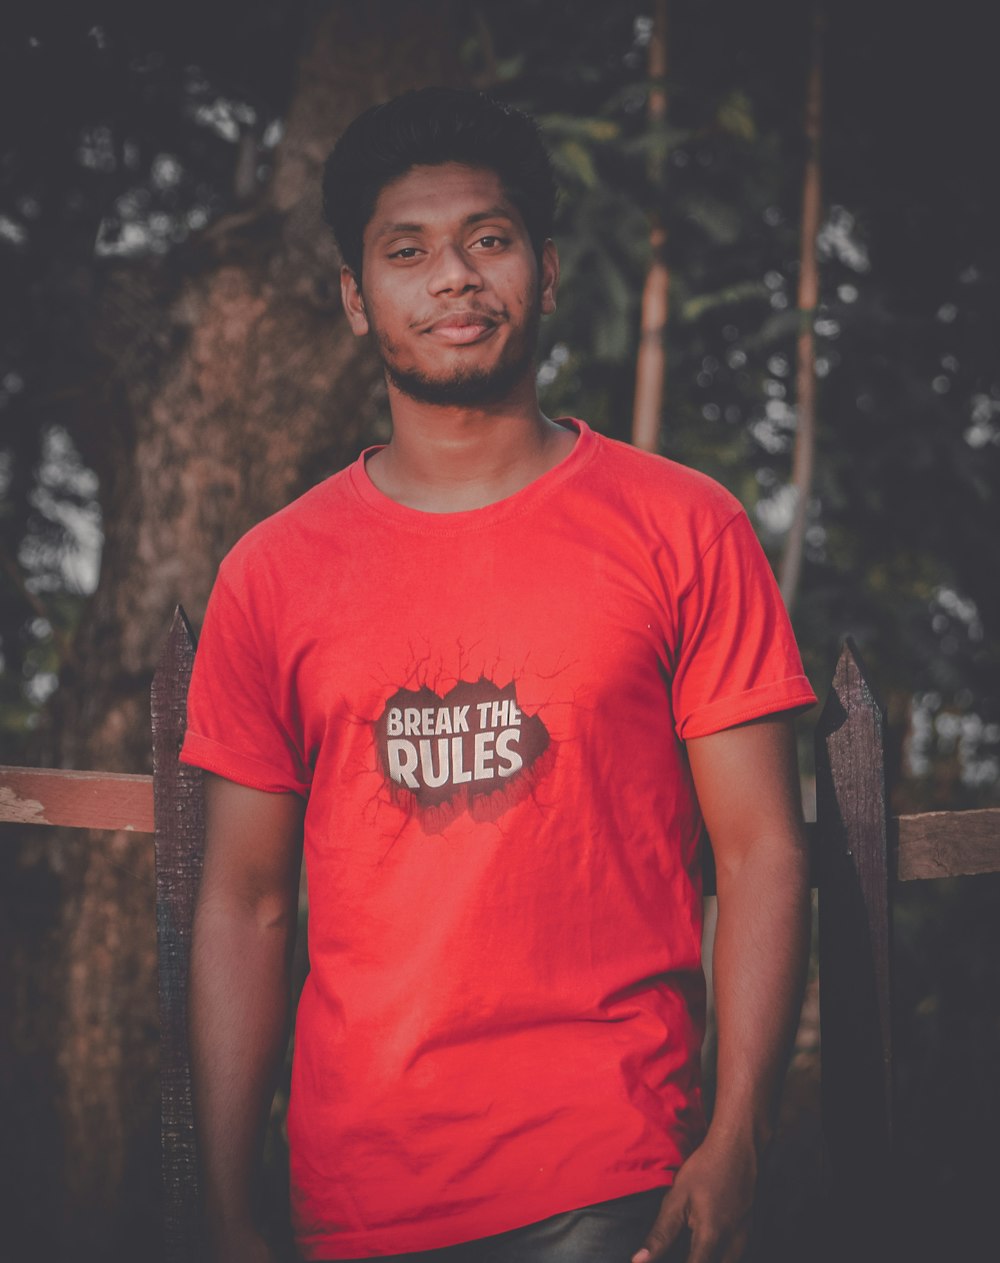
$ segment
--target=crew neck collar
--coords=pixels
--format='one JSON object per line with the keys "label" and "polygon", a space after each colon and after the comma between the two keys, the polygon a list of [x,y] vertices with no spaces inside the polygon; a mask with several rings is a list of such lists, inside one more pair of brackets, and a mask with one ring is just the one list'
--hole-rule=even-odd
{"label": "crew neck collar", "polygon": [[367,459],[386,445],[376,445],[364,450],[349,470],[351,487],[367,508],[384,518],[414,529],[447,533],[479,529],[525,512],[578,472],[592,457],[596,449],[598,437],[584,421],[564,417],[556,419],[557,423],[577,433],[577,439],[571,451],[554,466],[511,495],[479,508],[441,513],[412,508],[398,503],[377,488],[369,476],[366,466]]}

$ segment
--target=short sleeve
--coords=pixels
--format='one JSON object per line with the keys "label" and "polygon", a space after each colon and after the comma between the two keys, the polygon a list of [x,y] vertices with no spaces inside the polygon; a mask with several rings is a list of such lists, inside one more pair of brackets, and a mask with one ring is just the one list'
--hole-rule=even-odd
{"label": "short sleeve", "polygon": [[764,715],[811,705],[817,700],[804,671],[783,601],[768,562],[746,515],[741,509],[725,526],[700,558],[696,575],[679,602],[678,649],[671,686],[676,732],[683,739],[708,735]]}
{"label": "short sleeve", "polygon": [[252,625],[240,600],[221,571],[211,594],[197,650],[186,711],[188,724],[180,760],[249,787],[271,792],[309,793],[310,776],[287,718],[280,714],[271,691],[277,664],[268,664],[259,647],[259,630]]}

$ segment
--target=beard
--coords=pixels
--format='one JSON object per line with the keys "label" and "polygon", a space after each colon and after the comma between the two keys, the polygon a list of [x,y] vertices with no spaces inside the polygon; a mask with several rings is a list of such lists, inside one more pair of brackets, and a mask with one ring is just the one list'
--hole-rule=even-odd
{"label": "beard", "polygon": [[502,402],[532,369],[535,357],[540,318],[540,311],[537,302],[531,305],[529,317],[516,335],[511,338],[497,362],[488,368],[458,368],[451,373],[434,376],[399,365],[395,346],[372,324],[372,330],[383,368],[388,379],[400,392],[417,401],[437,407],[481,407]]}

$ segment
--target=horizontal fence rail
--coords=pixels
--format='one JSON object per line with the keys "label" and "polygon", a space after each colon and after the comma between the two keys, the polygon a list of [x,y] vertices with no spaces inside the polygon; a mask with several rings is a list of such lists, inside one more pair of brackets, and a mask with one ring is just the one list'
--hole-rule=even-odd
{"label": "horizontal fence rail", "polygon": [[942,811],[896,817],[890,820],[890,844],[894,853],[894,875],[899,882],[953,876],[986,874],[1000,870],[1000,809],[980,809],[957,812]]}
{"label": "horizontal fence rail", "polygon": [[0,822],[71,827],[97,830],[132,831],[153,834],[153,776],[1,766],[0,771]]}
{"label": "horizontal fence rail", "polygon": [[[44,825],[111,831],[124,830],[153,834],[153,776],[0,766],[0,823]],[[989,873],[1000,869],[1000,808],[934,812],[891,818],[889,830],[891,876],[899,882]],[[815,841],[815,824],[805,826],[811,847]]]}

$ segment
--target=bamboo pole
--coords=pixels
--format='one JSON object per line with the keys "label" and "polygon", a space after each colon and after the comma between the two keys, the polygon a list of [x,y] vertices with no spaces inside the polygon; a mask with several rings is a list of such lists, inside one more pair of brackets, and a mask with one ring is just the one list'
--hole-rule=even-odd
{"label": "bamboo pole", "polygon": [[[632,442],[636,447],[650,451],[658,450],[665,394],[666,372],[665,332],[669,314],[669,273],[665,259],[666,234],[660,202],[663,188],[664,154],[657,145],[650,156],[649,173],[655,201],[650,214],[650,239],[651,259],[642,294],[640,329],[632,428]],[[667,70],[667,0],[656,0],[648,56],[648,68],[651,85],[648,104],[649,127],[653,135],[665,126],[667,114],[666,74]]]}
{"label": "bamboo pole", "polygon": [[796,362],[796,430],[791,484],[795,493],[793,518],[786,539],[780,566],[779,581],[782,595],[788,610],[793,607],[799,587],[810,496],[814,477],[816,431],[815,319],[819,295],[817,247],[821,210],[822,64],[825,16],[818,0],[813,11],[810,69],[807,88],[804,123],[807,151],[803,180],[798,297],[799,325]]}

